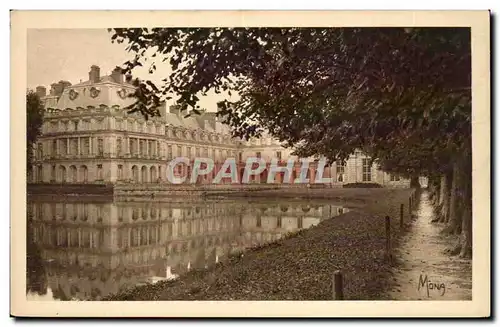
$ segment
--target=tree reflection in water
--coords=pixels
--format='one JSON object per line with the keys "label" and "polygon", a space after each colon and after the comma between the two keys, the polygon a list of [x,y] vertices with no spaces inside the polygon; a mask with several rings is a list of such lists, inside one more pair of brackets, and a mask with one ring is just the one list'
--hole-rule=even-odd
{"label": "tree reflection in water", "polygon": [[33,228],[33,216],[29,211],[27,214],[27,228],[26,247],[27,251],[26,262],[26,294],[33,293],[41,296],[47,294],[47,287],[48,283],[42,258],[40,248],[34,243]]}

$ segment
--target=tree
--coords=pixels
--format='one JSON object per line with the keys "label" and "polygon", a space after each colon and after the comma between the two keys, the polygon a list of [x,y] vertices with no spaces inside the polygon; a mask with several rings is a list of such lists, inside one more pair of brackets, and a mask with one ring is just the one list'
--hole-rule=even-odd
{"label": "tree", "polygon": [[[27,247],[26,268],[26,293],[30,292],[42,295],[46,294],[47,290],[47,282],[42,258],[41,257],[40,250],[33,240],[33,218],[31,212],[27,212],[26,247]],[[41,128],[43,123],[43,114],[44,112],[42,103],[38,95],[34,92],[29,90],[26,95],[26,109],[27,117],[26,121],[27,149],[27,172],[29,175],[32,171],[33,159],[33,153],[34,145],[41,132]]]}
{"label": "tree", "polygon": [[30,90],[26,95],[26,106],[27,118],[26,122],[27,148],[27,171],[29,174],[32,170],[33,158],[33,153],[34,145],[37,139],[41,132],[41,128],[43,123],[43,105],[38,95],[34,92]]}
{"label": "tree", "polygon": [[296,154],[304,157],[322,155],[332,160],[344,160],[356,149],[362,149],[388,171],[410,175],[419,174],[451,176],[452,182],[444,189],[452,192],[443,197],[449,200],[442,211],[453,213],[453,220],[449,220],[452,231],[457,233],[461,215],[457,212],[460,202],[456,199],[459,189],[471,184],[463,182],[472,175],[465,164],[471,156],[470,28],[225,28],[159,29],[113,29],[112,41],[128,42],[128,49],[136,54],[135,59],[125,63],[123,70],[130,78],[133,67],[144,65],[148,59],[147,50],[155,49],[155,56],[150,64],[150,73],[156,71],[156,60],[169,61],[174,72],[159,87],[150,81],[135,80],[137,102],[130,107],[131,111],[139,111],[146,116],[158,114],[156,108],[161,100],[169,100],[173,94],[182,110],[192,109],[197,113],[199,97],[211,90],[237,93],[239,97],[236,101],[225,100],[219,103],[219,114],[233,129],[234,136],[245,137],[257,136],[265,130],[294,149]]}

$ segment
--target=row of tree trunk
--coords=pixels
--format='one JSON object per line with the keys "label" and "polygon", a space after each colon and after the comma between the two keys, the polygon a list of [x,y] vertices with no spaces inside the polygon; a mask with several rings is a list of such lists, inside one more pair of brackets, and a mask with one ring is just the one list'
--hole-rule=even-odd
{"label": "row of tree trunk", "polygon": [[435,217],[432,222],[444,224],[443,234],[455,234],[460,235],[459,240],[454,248],[450,250],[451,254],[466,258],[472,258],[472,169],[471,156],[465,155],[452,162],[451,169],[442,174],[430,177],[429,182],[430,195],[435,209]]}

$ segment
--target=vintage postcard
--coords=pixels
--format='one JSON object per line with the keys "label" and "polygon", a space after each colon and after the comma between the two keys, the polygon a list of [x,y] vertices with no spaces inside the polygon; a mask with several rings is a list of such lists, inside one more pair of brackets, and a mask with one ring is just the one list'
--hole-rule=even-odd
{"label": "vintage postcard", "polygon": [[490,12],[483,11],[11,11],[11,181],[11,315],[19,317],[490,317]]}

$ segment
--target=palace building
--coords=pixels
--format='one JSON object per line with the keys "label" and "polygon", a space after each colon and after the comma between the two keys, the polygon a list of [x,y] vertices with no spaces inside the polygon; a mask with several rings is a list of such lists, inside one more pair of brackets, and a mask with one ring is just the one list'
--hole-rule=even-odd
{"label": "palace building", "polygon": [[[210,184],[227,158],[234,158],[238,164],[238,175],[241,179],[247,157],[261,157],[269,164],[272,159],[279,159],[285,167],[287,159],[292,158],[291,150],[281,146],[279,142],[268,136],[247,141],[232,138],[229,127],[218,120],[215,112],[206,112],[186,118],[176,107],[163,105],[160,109],[161,115],[147,120],[139,113],[130,114],[123,109],[135,101],[127,95],[134,92],[134,87],[125,80],[119,69],[115,69],[111,74],[102,76],[98,66],[93,65],[90,69],[88,80],[74,85],[67,81],[60,81],[51,85],[49,92],[42,85],[35,89],[44,103],[45,111],[42,132],[35,147],[35,160],[29,182],[40,184],[54,183],[61,184],[168,184],[167,165],[173,158],[183,156],[193,159],[197,157],[212,158],[216,164],[212,174],[200,177],[195,183]],[[325,168],[323,178],[332,178],[331,186],[362,182],[393,186],[408,187],[410,182],[380,171],[363,153],[359,152],[352,155],[345,165],[332,165]],[[190,175],[193,164],[176,166],[175,175]],[[259,175],[251,176],[250,183],[267,182],[268,172],[267,168]],[[300,175],[300,162],[295,158],[297,163],[289,177],[293,180]],[[306,176],[314,183],[316,168],[313,161]],[[284,173],[277,173],[274,183],[283,183]],[[231,183],[227,178],[222,183]]]}

